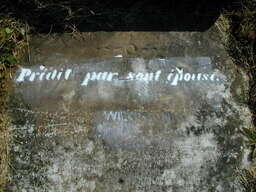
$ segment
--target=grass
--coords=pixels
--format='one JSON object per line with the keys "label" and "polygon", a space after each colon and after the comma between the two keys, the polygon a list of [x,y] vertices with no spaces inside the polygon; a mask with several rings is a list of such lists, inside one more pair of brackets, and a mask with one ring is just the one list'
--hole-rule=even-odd
{"label": "grass", "polygon": [[255,177],[256,179],[256,168],[248,168],[250,169],[245,169],[241,171],[240,172],[240,177],[239,175],[241,183],[243,186],[246,192],[255,192],[256,181]]}
{"label": "grass", "polygon": [[0,192],[3,191],[4,187],[8,181],[9,171],[9,160],[10,156],[9,151],[9,147],[11,142],[11,138],[10,123],[7,112],[8,99],[8,95],[10,87],[10,81],[12,77],[13,70],[18,64],[24,52],[25,48],[27,44],[27,38],[25,25],[13,19],[6,18],[2,17],[0,20]]}
{"label": "grass", "polygon": [[[221,33],[223,38],[224,46],[225,44],[226,49],[236,65],[240,67],[245,71],[246,71],[249,77],[249,96],[248,105],[253,115],[253,122],[254,126],[249,128],[244,128],[242,131],[248,140],[247,144],[251,146],[253,150],[252,154],[255,154],[256,142],[256,19],[256,0],[243,0],[240,4],[235,11],[225,10],[217,22],[216,25]],[[252,155],[252,167],[241,171],[240,178],[242,184],[246,192],[252,192],[256,191],[256,157]]]}

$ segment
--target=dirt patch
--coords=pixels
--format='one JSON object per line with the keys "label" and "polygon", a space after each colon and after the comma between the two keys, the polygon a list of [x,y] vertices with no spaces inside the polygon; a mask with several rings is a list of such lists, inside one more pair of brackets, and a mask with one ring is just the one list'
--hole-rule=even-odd
{"label": "dirt patch", "polygon": [[8,1],[1,3],[0,8],[4,14],[10,14],[16,18],[21,18],[25,21],[38,32],[43,33],[70,31],[76,28],[83,32],[90,31],[164,31],[203,31],[209,28],[219,16],[220,8],[224,7],[236,0],[211,1],[207,2],[203,0],[190,0],[168,1],[149,0],[149,1],[142,0],[138,1],[133,0],[125,2],[123,2],[112,0],[107,1],[97,0],[89,0],[85,1],[79,0],[66,0],[62,1],[56,0],[21,0],[19,1]]}

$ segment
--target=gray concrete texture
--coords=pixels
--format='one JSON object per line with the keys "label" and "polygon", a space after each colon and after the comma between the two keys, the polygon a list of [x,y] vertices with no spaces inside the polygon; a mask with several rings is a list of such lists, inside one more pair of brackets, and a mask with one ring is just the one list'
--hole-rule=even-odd
{"label": "gray concrete texture", "polygon": [[236,176],[236,169],[247,166],[248,162],[247,158],[248,152],[243,143],[244,139],[240,133],[241,128],[251,126],[251,115],[245,104],[248,85],[247,76],[233,65],[226,53],[214,27],[205,32],[99,32],[41,36],[32,38],[30,58],[17,72],[13,80],[13,89],[10,107],[14,137],[14,143],[12,149],[12,164],[13,168],[12,181],[9,187],[9,191],[114,192],[237,192],[242,191]]}

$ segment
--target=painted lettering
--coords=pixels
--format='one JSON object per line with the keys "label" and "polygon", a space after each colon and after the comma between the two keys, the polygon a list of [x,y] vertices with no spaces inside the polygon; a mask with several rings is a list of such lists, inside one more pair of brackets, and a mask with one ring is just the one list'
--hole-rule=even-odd
{"label": "painted lettering", "polygon": [[31,75],[32,71],[29,69],[25,68],[21,68],[21,71],[19,76],[16,80],[17,82],[21,82],[25,81],[25,77],[29,77]]}

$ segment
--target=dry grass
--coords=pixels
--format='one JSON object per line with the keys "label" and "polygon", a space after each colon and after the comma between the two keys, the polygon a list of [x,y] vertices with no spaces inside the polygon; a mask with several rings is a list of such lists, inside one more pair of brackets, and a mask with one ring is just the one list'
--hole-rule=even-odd
{"label": "dry grass", "polygon": [[[251,110],[253,114],[253,119],[254,127],[244,129],[243,133],[247,136],[249,144],[255,150],[251,152],[255,155],[256,139],[256,19],[256,0],[244,0],[236,11],[224,11],[223,13],[217,22],[216,25],[222,35],[223,41],[226,48],[234,63],[246,71],[249,77],[249,84],[250,88],[248,105]],[[253,162],[251,168],[240,171],[240,180],[246,192],[256,192],[256,157],[254,156],[252,160]]]}
{"label": "dry grass", "polygon": [[256,180],[256,168],[251,168],[249,169],[245,169],[241,171],[240,172],[240,180],[242,184],[243,185],[246,192],[255,192]]}
{"label": "dry grass", "polygon": [[9,122],[6,114],[4,114],[3,110],[1,110],[0,119],[0,158],[0,171],[1,169],[0,176],[0,189],[3,188],[4,188],[4,186],[8,180],[9,172],[9,145],[10,139],[9,126]]}
{"label": "dry grass", "polygon": [[10,123],[7,112],[8,102],[8,95],[10,87],[10,82],[12,75],[13,71],[19,62],[24,52],[28,39],[26,35],[26,30],[25,25],[12,19],[0,18],[0,191],[3,191],[4,187],[8,181],[9,175],[9,160],[10,156],[9,152],[9,148],[11,141]]}

